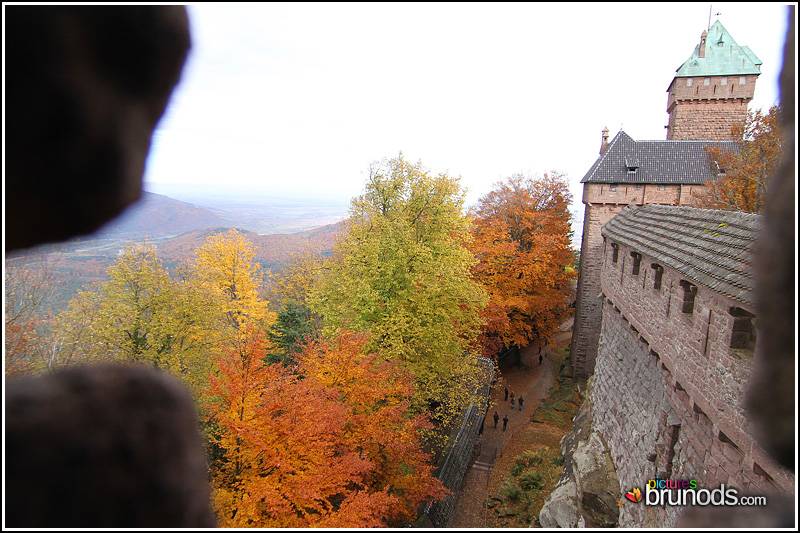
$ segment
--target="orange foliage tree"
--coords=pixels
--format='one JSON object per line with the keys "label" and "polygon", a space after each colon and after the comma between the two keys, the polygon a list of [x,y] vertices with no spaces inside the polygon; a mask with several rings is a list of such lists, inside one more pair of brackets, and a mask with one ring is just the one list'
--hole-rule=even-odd
{"label": "orange foliage tree", "polygon": [[473,270],[475,277],[490,295],[490,303],[483,311],[486,322],[481,339],[486,355],[495,355],[503,348],[524,347],[537,338],[546,338],[554,333],[560,324],[570,313],[570,304],[574,296],[572,281],[577,276],[573,268],[574,254],[570,246],[570,194],[566,176],[553,173],[534,179],[517,174],[502,182],[496,183],[493,190],[479,200],[471,213],[473,217],[471,250],[479,261]]}
{"label": "orange foliage tree", "polygon": [[735,125],[732,129],[731,134],[738,148],[732,151],[722,151],[718,145],[707,149],[715,176],[707,183],[698,203],[700,207],[763,213],[770,177],[782,158],[782,132],[780,126],[780,105],[774,105],[766,114],[760,110],[750,111],[744,125]]}
{"label": "orange foliage tree", "polygon": [[[406,510],[445,490],[429,474],[430,470],[415,463],[425,456],[408,442],[415,442],[414,428],[420,421],[403,417],[404,402],[392,398],[393,391],[403,397],[406,377],[393,373],[374,359],[349,357],[340,352],[355,353],[363,346],[363,340],[341,339],[337,348],[318,343],[299,357],[298,373],[289,371],[282,365],[265,365],[266,344],[263,335],[253,335],[246,349],[230,350],[217,360],[220,376],[212,378],[210,412],[219,427],[217,442],[223,455],[214,465],[215,502],[221,527],[383,527],[415,516]],[[388,458],[397,462],[388,466],[379,461]],[[364,390],[373,385],[379,392]]]}

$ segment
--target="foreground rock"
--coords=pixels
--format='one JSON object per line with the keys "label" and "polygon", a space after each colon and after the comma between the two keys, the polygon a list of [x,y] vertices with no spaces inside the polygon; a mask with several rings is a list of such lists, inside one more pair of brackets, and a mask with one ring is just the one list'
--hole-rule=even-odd
{"label": "foreground rock", "polygon": [[620,494],[620,487],[607,445],[600,434],[592,430],[592,416],[589,402],[584,402],[573,422],[573,429],[561,440],[561,450],[564,457],[564,471],[558,483],[548,496],[539,516],[541,526],[546,528],[611,527],[618,525],[619,515],[618,499]]}

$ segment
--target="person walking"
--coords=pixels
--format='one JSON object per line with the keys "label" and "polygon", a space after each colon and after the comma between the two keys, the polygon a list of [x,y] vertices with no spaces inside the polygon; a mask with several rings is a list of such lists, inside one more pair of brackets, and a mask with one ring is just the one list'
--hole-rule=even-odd
{"label": "person walking", "polygon": [[519,399],[519,410],[521,411],[523,407],[523,401],[524,401],[522,396],[520,396]]}
{"label": "person walking", "polygon": [[512,394],[511,401],[511,406],[512,410],[514,409],[515,405],[515,400]]}
{"label": "person walking", "polygon": [[497,412],[495,412],[493,416],[494,422],[494,428],[497,428],[498,423],[499,419],[499,416]]}
{"label": "person walking", "polygon": [[541,365],[543,359],[542,354],[542,349],[543,348],[539,347],[539,365]]}
{"label": "person walking", "polygon": [[505,389],[505,396],[504,401],[508,401],[509,393],[507,386]]}
{"label": "person walking", "polygon": [[508,423],[508,417],[506,414],[503,419],[503,431],[505,431]]}

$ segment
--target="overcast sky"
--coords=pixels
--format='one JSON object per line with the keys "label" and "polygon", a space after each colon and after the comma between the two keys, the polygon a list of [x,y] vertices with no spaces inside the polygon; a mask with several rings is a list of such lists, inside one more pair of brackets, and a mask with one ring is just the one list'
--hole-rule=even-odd
{"label": "overcast sky", "polygon": [[536,174],[554,170],[568,174],[577,211],[580,206],[580,180],[598,156],[603,126],[609,127],[611,138],[622,128],[635,139],[665,139],[667,90],[677,68],[690,56],[709,22],[710,7],[739,45],[747,45],[764,62],[750,109],[771,107],[778,99],[777,83],[786,28],[787,6],[773,3],[600,3],[284,4],[200,4],[188,7],[193,45],[180,82],[155,133],[145,176],[146,188],[159,192],[175,189],[169,184],[190,184],[193,192],[203,184],[235,189],[247,188],[260,196],[345,200],[362,193],[369,162],[398,155],[461,178],[471,205],[497,181],[516,172]]}

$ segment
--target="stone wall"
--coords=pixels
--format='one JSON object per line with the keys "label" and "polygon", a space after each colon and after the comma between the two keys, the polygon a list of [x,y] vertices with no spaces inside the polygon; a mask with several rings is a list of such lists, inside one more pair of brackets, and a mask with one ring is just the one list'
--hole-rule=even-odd
{"label": "stone wall", "polygon": [[[730,312],[732,308],[754,313],[752,307],[698,286],[691,312],[684,312],[684,292],[681,273],[664,267],[660,288],[655,288],[654,258],[642,256],[638,275],[633,273],[633,259],[627,246],[618,244],[616,263],[612,243],[606,242],[603,247],[601,286],[605,297],[602,307],[602,325],[591,397],[594,425],[608,441],[622,491],[643,486],[658,473],[672,479],[695,479],[701,488],[733,487],[742,492],[761,494],[776,490],[793,491],[794,476],[775,462],[754,442],[752,428],[743,409],[746,384],[751,372],[753,350],[735,350],[730,347],[735,318]],[[682,508],[627,505],[620,516],[620,526],[672,526]]]}
{"label": "stone wall", "polygon": [[591,375],[594,369],[601,324],[601,301],[597,298],[601,291],[600,284],[600,270],[602,263],[602,242],[601,227],[629,204],[643,205],[647,203],[694,205],[702,185],[672,185],[642,184],[638,189],[636,184],[616,184],[616,190],[611,190],[611,184],[599,183],[585,183],[583,193],[583,200],[585,207],[580,268],[576,299],[576,309],[570,353],[575,377],[582,379]]}
{"label": "stone wall", "polygon": [[[574,378],[579,379],[587,378],[593,372],[600,332],[601,302],[598,297],[601,291],[600,282],[600,268],[602,257],[602,238],[600,232],[601,227],[623,209],[624,205],[586,203],[582,238],[580,267],[576,297],[576,307],[570,353]],[[585,190],[592,185],[585,184]]]}
{"label": "stone wall", "polygon": [[669,117],[667,140],[693,140],[698,139],[721,140],[730,140],[731,129],[734,125],[743,123],[747,113],[747,106],[753,97],[757,76],[756,74],[740,76],[720,76],[685,78],[675,78],[668,90],[668,103],[667,110]]}
{"label": "stone wall", "polygon": [[693,140],[697,139],[712,140],[732,140],[731,131],[732,127],[737,124],[743,124],[747,115],[747,102],[739,100],[734,101],[718,99],[711,100],[695,100],[688,102],[682,102],[671,111],[668,126],[667,140]]}

